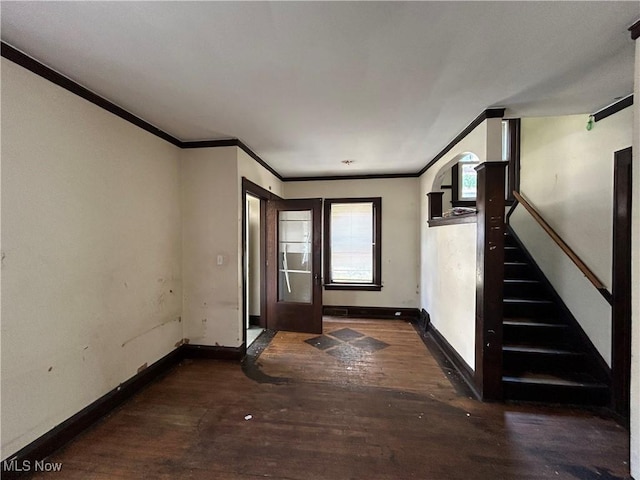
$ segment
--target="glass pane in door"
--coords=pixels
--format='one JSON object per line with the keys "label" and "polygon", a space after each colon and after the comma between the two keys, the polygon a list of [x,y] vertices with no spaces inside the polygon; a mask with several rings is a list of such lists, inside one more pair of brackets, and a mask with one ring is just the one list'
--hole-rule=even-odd
{"label": "glass pane in door", "polygon": [[311,267],[312,225],[312,211],[308,210],[301,211],[278,211],[278,302],[312,303],[312,271]]}

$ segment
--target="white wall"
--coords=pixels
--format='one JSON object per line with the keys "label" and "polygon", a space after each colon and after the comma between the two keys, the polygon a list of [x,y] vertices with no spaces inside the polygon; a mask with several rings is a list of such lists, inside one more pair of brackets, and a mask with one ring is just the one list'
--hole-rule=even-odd
{"label": "white wall", "polygon": [[633,117],[633,109],[628,108],[596,123],[591,131],[585,130],[588,114],[553,117],[524,118],[521,122],[521,192],[546,220],[583,260],[596,275],[611,289],[613,169],[613,152],[631,146]]}
{"label": "white wall", "polygon": [[138,372],[139,366],[150,364],[169,353],[182,338],[181,312],[182,302],[180,224],[179,149],[2,58],[2,264],[2,458],[6,458]]}
{"label": "white wall", "polygon": [[415,260],[418,255],[418,181],[414,178],[390,179],[284,182],[284,190],[287,198],[338,198],[361,197],[382,197],[382,290],[377,292],[365,291],[341,291],[331,290],[323,292],[323,305],[332,305],[417,308],[418,304],[418,266]]}
{"label": "white wall", "polygon": [[[237,147],[232,147],[200,149],[181,151],[182,197],[182,229],[184,294],[183,313],[185,336],[191,344],[205,345],[238,346],[242,343],[241,306],[237,294],[237,286],[240,281],[238,269],[238,253],[237,216],[240,194],[237,179]],[[218,265],[218,256],[222,257],[222,264]]]}
{"label": "white wall", "polygon": [[[181,151],[182,228],[184,297],[183,313],[185,334],[191,344],[236,347],[241,346],[243,335],[242,306],[244,301],[242,289],[242,199],[241,180],[243,176],[266,189],[279,195],[281,191],[280,181],[240,149],[236,147],[219,147]],[[218,265],[218,256],[222,257],[222,265]]]}
{"label": "white wall", "polygon": [[640,40],[636,40],[634,105],[633,150],[633,187],[632,226],[632,330],[631,403],[631,474],[636,479],[640,479]]}
{"label": "white wall", "polygon": [[[591,131],[586,130],[588,115],[578,115],[522,119],[521,126],[521,193],[611,291],[613,176],[613,152],[631,145],[632,109],[626,109],[597,123]],[[518,207],[511,218],[511,225],[608,364],[611,360],[611,308],[600,294],[522,208]]]}
{"label": "white wall", "polygon": [[475,347],[476,237],[476,223],[432,227],[423,242],[423,263],[428,266],[422,285],[422,290],[429,306],[428,310],[433,324],[471,368],[475,369]]}
{"label": "white wall", "polygon": [[501,160],[501,118],[485,120],[472,131],[420,177],[420,286],[420,306],[430,314],[432,324],[446,339],[471,368],[475,369],[475,316],[476,224],[471,224],[431,227],[427,224],[429,207],[427,193],[437,190],[453,164],[465,153],[471,152],[477,155],[481,162]]}

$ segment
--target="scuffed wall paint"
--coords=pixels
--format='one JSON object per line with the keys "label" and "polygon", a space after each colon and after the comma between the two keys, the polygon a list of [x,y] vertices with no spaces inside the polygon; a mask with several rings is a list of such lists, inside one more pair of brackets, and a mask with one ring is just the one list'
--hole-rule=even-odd
{"label": "scuffed wall paint", "polygon": [[[555,117],[523,118],[521,125],[521,193],[610,290],[611,286],[612,251],[613,173],[613,153],[631,145],[632,109],[626,109],[596,123],[591,131],[586,130],[587,114]],[[518,207],[511,218],[511,225],[607,363],[611,363],[611,310],[608,303],[560,249],[541,229],[522,207]]]}
{"label": "scuffed wall paint", "polygon": [[171,351],[183,336],[181,323],[182,295],[180,225],[179,162],[177,148],[2,58],[2,249],[5,256],[2,265],[2,458],[6,458],[137,373],[139,366],[153,363]]}
{"label": "scuffed wall paint", "polygon": [[461,156],[469,152],[476,154],[481,162],[501,160],[501,119],[486,119],[480,124],[420,177],[420,307],[430,313],[432,323],[471,368],[475,368],[475,347],[476,224],[469,224],[433,227],[428,226],[429,203],[427,193],[437,190],[449,173],[451,166],[456,163]]}
{"label": "scuffed wall paint", "polygon": [[185,337],[189,337],[192,344],[203,345],[239,346],[241,342],[238,325],[241,305],[237,297],[238,274],[237,263],[238,241],[236,230],[239,195],[237,179],[236,147],[185,150],[181,152],[182,230],[182,259],[184,283],[183,318]]}

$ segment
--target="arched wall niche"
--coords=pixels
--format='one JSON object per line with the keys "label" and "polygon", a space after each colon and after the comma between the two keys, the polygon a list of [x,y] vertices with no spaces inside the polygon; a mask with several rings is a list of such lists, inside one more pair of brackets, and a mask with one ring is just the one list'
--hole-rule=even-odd
{"label": "arched wall niche", "polygon": [[475,162],[480,162],[480,158],[473,152],[467,150],[456,155],[440,168],[434,177],[432,184],[429,190],[430,192],[444,191],[443,200],[443,211],[452,207],[452,190],[451,186],[452,182],[452,176],[451,171],[453,166],[462,161]]}

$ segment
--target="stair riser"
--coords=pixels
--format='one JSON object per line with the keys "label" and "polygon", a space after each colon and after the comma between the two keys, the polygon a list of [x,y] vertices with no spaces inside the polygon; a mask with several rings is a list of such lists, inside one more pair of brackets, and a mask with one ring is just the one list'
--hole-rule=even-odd
{"label": "stair riser", "polygon": [[504,261],[509,262],[522,261],[526,260],[526,257],[523,252],[519,249],[505,248],[504,259]]}
{"label": "stair riser", "polygon": [[503,354],[503,367],[505,371],[513,371],[517,370],[534,372],[557,373],[584,371],[586,367],[584,355],[547,354],[518,352],[513,352],[505,351]]}
{"label": "stair riser", "polygon": [[543,287],[538,283],[530,283],[526,282],[522,283],[516,283],[504,282],[504,297],[532,298],[541,299],[546,298],[546,293]]}
{"label": "stair riser", "polygon": [[509,303],[505,302],[503,305],[503,314],[505,318],[553,318],[556,314],[556,305],[544,303],[540,304],[534,303]]}
{"label": "stair riser", "polygon": [[529,265],[509,265],[505,264],[504,268],[505,274],[505,279],[533,279],[533,271]]}
{"label": "stair riser", "polygon": [[504,343],[520,343],[524,342],[535,343],[544,346],[555,346],[566,345],[570,339],[568,329],[564,328],[546,327],[516,326],[510,325],[504,325],[503,330]]}
{"label": "stair riser", "polygon": [[583,388],[548,385],[522,384],[515,384],[504,382],[503,387],[504,399],[509,400],[530,401],[552,403],[558,403],[580,405],[607,405],[609,400],[607,389],[601,388],[581,387]]}
{"label": "stair riser", "polygon": [[514,237],[508,234],[504,236],[504,245],[507,246],[518,246],[516,241],[515,241]]}

